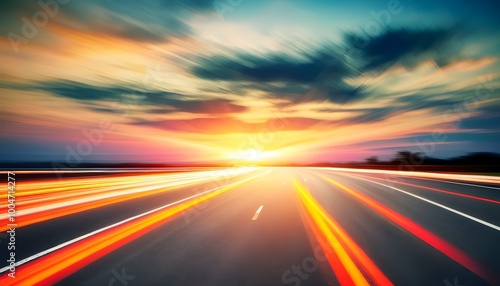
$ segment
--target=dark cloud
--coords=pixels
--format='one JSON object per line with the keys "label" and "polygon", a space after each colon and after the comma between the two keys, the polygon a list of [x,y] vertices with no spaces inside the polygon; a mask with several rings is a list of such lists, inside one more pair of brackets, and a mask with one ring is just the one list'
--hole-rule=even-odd
{"label": "dark cloud", "polygon": [[345,79],[358,73],[355,68],[347,64],[343,56],[337,53],[333,47],[319,49],[315,52],[303,51],[301,57],[294,57],[282,54],[275,54],[260,56],[253,54],[238,54],[232,57],[224,56],[216,56],[209,58],[200,59],[192,69],[193,74],[201,78],[216,81],[225,81],[251,83],[253,88],[266,91],[273,97],[282,97],[298,102],[329,99],[334,102],[342,103],[362,97],[363,86],[353,87],[346,83]]}
{"label": "dark cloud", "polygon": [[211,99],[213,100],[195,101],[197,100],[183,101],[177,103],[177,107],[188,112],[194,113],[207,114],[218,114],[239,113],[247,111],[248,109],[247,107],[239,105],[233,103],[229,100],[223,99]]}
{"label": "dark cloud", "polygon": [[41,8],[37,5],[36,6],[36,1],[22,0],[16,1],[2,1],[0,12],[0,28],[1,36],[5,36],[11,32],[22,34],[20,30],[24,23],[21,19],[22,17],[26,17],[30,20],[32,15]]}
{"label": "dark cloud", "polygon": [[446,64],[450,55],[446,50],[446,45],[452,37],[456,35],[458,31],[457,27],[445,29],[424,29],[420,30],[404,28],[386,29],[381,33],[373,36],[369,36],[361,34],[351,33],[346,34],[345,38],[345,42],[348,48],[353,50],[359,54],[359,59],[363,64],[363,69],[367,71],[376,70],[383,70],[396,63],[403,66],[409,67],[413,67],[424,60],[431,59],[440,64]]}
{"label": "dark cloud", "polygon": [[182,94],[158,91],[152,92],[143,92],[132,88],[95,86],[71,81],[60,81],[58,82],[49,82],[41,83],[34,88],[43,90],[56,95],[81,101],[91,104],[89,108],[95,111],[104,112],[113,112],[113,110],[101,106],[97,106],[101,101],[114,102],[121,102],[125,104],[134,104],[144,106],[152,107],[155,113],[161,113],[162,108],[166,114],[175,111],[202,114],[225,114],[245,112],[249,108],[234,103],[226,99],[194,99],[194,97]]}
{"label": "dark cloud", "polygon": [[52,82],[43,82],[36,85],[33,88],[37,89],[38,88],[46,91],[56,95],[78,100],[89,101],[97,100],[108,101],[115,101],[121,98],[122,94],[129,93],[133,90],[115,87],[102,87],[90,85],[78,82],[70,81],[54,81]]}
{"label": "dark cloud", "polygon": [[328,43],[311,50],[296,50],[298,56],[279,54],[258,55],[250,53],[236,53],[232,56],[222,55],[199,59],[191,69],[192,73],[196,76],[207,80],[218,81],[252,83],[254,88],[267,92],[270,97],[286,98],[296,103],[307,101],[323,100],[327,99],[336,103],[343,104],[370,96],[366,91],[367,85],[353,86],[347,82],[348,78],[365,74],[375,76],[382,71],[396,64],[408,67],[413,67],[422,61],[430,59],[441,65],[447,64],[452,58],[445,48],[447,43],[456,33],[458,29],[454,27],[449,29],[387,29],[374,36],[369,36],[352,33],[345,34],[345,42],[340,45]]}
{"label": "dark cloud", "polygon": [[341,79],[332,78],[327,80],[317,82],[313,84],[310,90],[303,98],[306,102],[310,99],[321,99],[325,98],[335,103],[342,104],[342,105],[351,102],[359,100],[367,96],[367,93],[364,92],[367,86],[363,85],[355,86],[354,87],[346,83]]}
{"label": "dark cloud", "polygon": [[398,98],[394,100],[394,104],[398,106],[402,110],[409,111],[414,110],[433,109],[437,111],[443,112],[447,110],[452,109],[458,104],[463,103],[463,99],[458,95],[460,94],[455,94],[455,98],[446,98],[436,99],[436,97],[444,95],[441,93],[429,93],[422,90],[414,94],[404,96]]}
{"label": "dark cloud", "polygon": [[260,56],[253,54],[239,54],[234,57],[220,56],[216,56],[206,59],[200,59],[197,64],[192,70],[195,75],[199,77],[211,80],[240,81],[265,82],[284,82],[307,83],[313,82],[328,65],[330,74],[342,77],[349,74],[352,70],[340,59],[342,58],[331,51],[328,53],[319,53],[305,54],[303,58],[298,58],[279,54],[275,54],[264,56]]}

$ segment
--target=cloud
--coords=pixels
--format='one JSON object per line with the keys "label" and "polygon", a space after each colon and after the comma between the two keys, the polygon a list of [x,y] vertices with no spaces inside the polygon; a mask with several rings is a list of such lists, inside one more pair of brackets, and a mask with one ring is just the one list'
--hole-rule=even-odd
{"label": "cloud", "polygon": [[234,103],[230,100],[226,99],[206,99],[197,97],[195,100],[193,96],[175,93],[159,91],[149,92],[143,92],[132,88],[95,86],[77,82],[69,81],[42,82],[34,89],[40,89],[55,95],[81,101],[92,102],[90,109],[100,112],[113,112],[113,110],[99,106],[99,102],[103,101],[112,102],[127,102],[129,96],[135,97],[134,101],[137,105],[152,107],[155,113],[162,113],[161,110],[164,109],[163,113],[170,113],[174,111],[201,114],[225,114],[246,112],[249,108]]}
{"label": "cloud", "polygon": [[107,1],[102,3],[95,3],[91,2],[79,3],[65,7],[65,17],[61,19],[61,23],[72,29],[94,34],[102,34],[138,42],[148,42],[155,43],[167,41],[172,38],[185,37],[192,34],[191,28],[185,23],[185,19],[180,18],[180,13],[175,14],[171,4],[168,8],[160,3],[151,2],[147,4],[139,5],[133,1]]}
{"label": "cloud", "polygon": [[415,29],[403,28],[385,29],[379,34],[372,36],[349,33],[345,35],[343,43],[337,44],[331,42],[323,43],[319,46],[306,49],[296,49],[290,54],[280,53],[258,54],[247,52],[235,52],[231,55],[218,55],[207,58],[200,58],[191,68],[191,72],[196,76],[207,80],[216,81],[253,83],[255,89],[268,92],[270,97],[281,97],[300,102],[328,100],[341,104],[362,99],[369,95],[366,91],[368,86],[364,84],[358,85],[349,84],[347,79],[374,72],[380,72],[395,64],[411,68],[426,60],[434,60],[437,64],[445,65],[453,58],[446,45],[459,29],[454,27],[447,29]]}
{"label": "cloud", "polygon": [[37,84],[32,88],[36,89],[40,89],[51,93],[60,96],[78,100],[87,101],[99,100],[106,101],[115,101],[119,99],[123,94],[132,92],[132,90],[116,87],[103,87],[95,86],[73,81],[53,81],[51,82],[44,82]]}
{"label": "cloud", "polygon": [[[208,13],[212,2],[196,0],[182,1],[152,1],[145,3],[137,3],[137,1],[123,0],[124,1],[112,0],[102,1],[90,0],[88,1],[71,1],[66,4],[59,4],[56,0],[57,8],[48,7],[54,11],[50,18],[50,22],[72,30],[90,34],[104,35],[138,42],[159,43],[175,38],[191,36],[193,32],[186,22],[192,16],[197,13]],[[1,17],[2,23],[0,30],[5,34],[12,32],[20,34],[23,23],[20,18],[25,17],[31,19],[34,14],[40,11],[46,11],[40,6],[39,1],[20,0],[18,1],[8,1],[7,5],[2,5]]]}
{"label": "cloud", "polygon": [[223,99],[212,99],[210,100],[199,100],[179,101],[174,104],[180,111],[202,114],[220,114],[239,113],[247,111],[248,109],[247,107],[239,105],[233,103],[229,100]]}
{"label": "cloud", "polygon": [[221,117],[217,118],[197,118],[185,120],[177,120],[147,121],[138,121],[134,123],[136,125],[147,126],[169,131],[198,133],[203,134],[213,134],[250,133],[271,132],[274,130],[284,131],[305,130],[320,124],[327,124],[332,123],[331,121],[301,117],[286,117],[274,119],[270,119],[260,123],[249,123],[235,118],[227,117]]}
{"label": "cloud", "polygon": [[354,124],[371,123],[381,121],[386,119],[392,116],[399,114],[403,112],[400,108],[396,107],[383,107],[379,108],[375,108],[369,109],[364,110],[362,114],[352,117],[341,120],[342,123],[347,124]]}
{"label": "cloud", "polygon": [[350,73],[351,69],[339,59],[341,58],[333,53],[324,53],[304,54],[302,59],[281,54],[276,54],[260,56],[253,54],[238,54],[233,57],[221,56],[216,56],[200,61],[192,70],[195,75],[202,78],[212,80],[239,81],[264,82],[283,82],[310,83],[315,81],[322,71],[329,67],[328,72],[339,77],[342,77]]}
{"label": "cloud", "polygon": [[345,36],[345,42],[348,47],[359,54],[359,59],[363,64],[363,70],[368,71],[375,71],[384,70],[393,65],[398,64],[409,68],[414,67],[423,61],[431,59],[439,64],[446,65],[451,56],[446,49],[446,45],[452,37],[456,35],[458,31],[457,27],[452,28],[432,29],[388,28],[379,34],[370,36],[348,32]]}
{"label": "cloud", "polygon": [[329,99],[333,102],[342,103],[362,97],[363,86],[351,86],[345,82],[346,77],[357,75],[356,69],[349,65],[341,55],[332,47],[320,48],[315,51],[298,51],[300,55],[296,56],[281,54],[258,55],[250,53],[237,53],[233,56],[221,55],[201,59],[190,69],[195,76],[208,80],[251,83],[253,88],[268,92],[270,97],[283,97],[301,102],[306,101]]}

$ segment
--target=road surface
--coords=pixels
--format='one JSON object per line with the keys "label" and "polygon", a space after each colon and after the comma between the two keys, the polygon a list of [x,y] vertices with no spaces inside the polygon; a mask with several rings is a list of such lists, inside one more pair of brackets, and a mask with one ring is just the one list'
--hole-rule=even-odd
{"label": "road surface", "polygon": [[[430,176],[397,172],[347,170],[322,168],[261,167],[208,170],[193,170],[186,172],[101,173],[85,176],[66,176],[62,180],[17,173],[14,231],[7,225],[7,194],[2,194],[0,250],[0,285],[222,285],[500,285],[500,186],[494,179],[483,182],[472,176]],[[15,251],[8,250],[11,233],[15,234]],[[15,262],[9,267],[10,252],[15,253]]]}

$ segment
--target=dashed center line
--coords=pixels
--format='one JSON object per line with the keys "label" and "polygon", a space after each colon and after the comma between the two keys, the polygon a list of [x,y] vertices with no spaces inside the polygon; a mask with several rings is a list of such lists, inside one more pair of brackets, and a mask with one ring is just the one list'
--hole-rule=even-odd
{"label": "dashed center line", "polygon": [[257,219],[263,208],[263,205],[261,205],[257,210],[253,217],[252,216],[252,220],[257,220]]}

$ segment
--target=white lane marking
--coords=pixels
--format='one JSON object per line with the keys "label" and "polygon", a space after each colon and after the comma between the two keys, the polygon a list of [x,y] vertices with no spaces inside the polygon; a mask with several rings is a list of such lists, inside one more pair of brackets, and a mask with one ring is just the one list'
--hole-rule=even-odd
{"label": "white lane marking", "polygon": [[264,206],[262,204],[257,210],[256,212],[252,218],[252,220],[257,220],[259,215],[261,212]]}
{"label": "white lane marking", "polygon": [[391,174],[393,175],[407,177],[418,177],[433,178],[455,180],[482,183],[487,183],[500,184],[500,177],[495,176],[475,175],[454,174],[442,173],[421,172],[411,171],[402,171],[380,170],[362,169],[342,168],[320,167],[306,167],[312,169],[316,169],[330,171],[354,172],[361,173]]}
{"label": "white lane marking", "polygon": [[448,183],[455,184],[470,186],[477,187],[486,188],[491,189],[500,190],[500,188],[496,187],[488,186],[479,185],[464,183],[457,182],[451,181],[439,180],[435,179],[421,178],[411,178],[414,179],[419,179],[433,181]]}
{"label": "white lane marking", "polygon": [[[155,212],[169,207],[191,199],[197,197],[202,196],[206,194],[235,184],[241,181],[236,182],[214,188],[198,194],[190,196],[180,200],[168,204],[163,206],[126,219],[113,224],[91,232],[58,245],[36,254],[23,259],[15,263],[16,267],[26,263],[40,257],[55,251],[69,245],[84,239],[112,228],[133,220],[150,214]],[[10,266],[5,266],[7,267],[0,268],[0,273],[7,272],[10,268]],[[252,180],[261,176],[267,175],[268,173],[252,176],[248,181]]]}
{"label": "white lane marking", "polygon": [[438,203],[411,193],[398,188],[377,182],[369,180],[355,176],[349,176],[347,177],[352,177],[380,185],[393,189],[406,194],[414,197],[429,203],[437,206],[444,209],[459,215],[474,221],[489,227],[495,230],[500,231],[500,226],[498,226],[480,219],[470,215],[464,213],[454,209]]}

